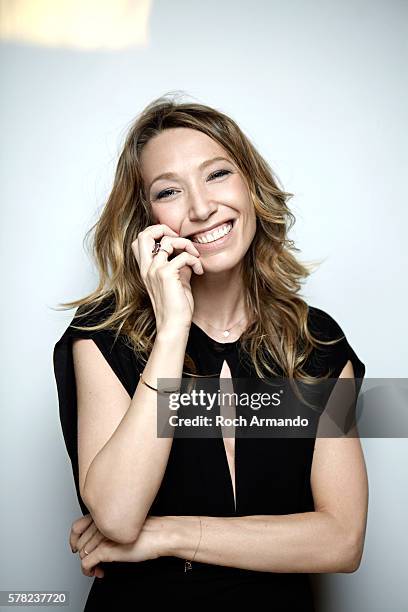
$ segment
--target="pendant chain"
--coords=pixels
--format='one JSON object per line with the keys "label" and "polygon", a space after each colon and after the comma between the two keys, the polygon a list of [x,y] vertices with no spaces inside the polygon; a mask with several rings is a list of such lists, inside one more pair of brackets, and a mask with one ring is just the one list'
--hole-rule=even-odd
{"label": "pendant chain", "polygon": [[203,322],[201,323],[205,323],[214,329],[222,333],[224,337],[228,337],[230,334],[232,329],[238,325],[242,321],[246,318],[246,315],[243,317],[235,324],[226,329],[223,329],[217,328],[211,324],[209,322],[198,319],[197,320]]}

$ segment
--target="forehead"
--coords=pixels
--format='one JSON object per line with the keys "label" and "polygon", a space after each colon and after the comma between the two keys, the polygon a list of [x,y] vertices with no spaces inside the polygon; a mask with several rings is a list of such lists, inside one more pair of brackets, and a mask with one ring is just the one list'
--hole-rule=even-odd
{"label": "forehead", "polygon": [[156,136],[150,139],[143,149],[140,157],[142,173],[146,181],[147,180],[158,173],[168,171],[179,172],[185,171],[193,168],[206,159],[219,155],[228,156],[222,146],[207,135],[200,131],[188,128],[171,128],[165,130]]}

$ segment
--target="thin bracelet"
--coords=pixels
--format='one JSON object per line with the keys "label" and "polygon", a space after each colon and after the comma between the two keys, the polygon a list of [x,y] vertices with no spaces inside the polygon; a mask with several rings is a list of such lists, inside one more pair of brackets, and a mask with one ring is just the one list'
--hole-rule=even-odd
{"label": "thin bracelet", "polygon": [[200,535],[198,543],[192,559],[191,560],[185,560],[185,564],[184,571],[187,572],[187,570],[191,570],[192,568],[192,563],[194,560],[198,551],[201,542],[202,536],[202,527],[201,516],[199,516],[200,528]]}
{"label": "thin bracelet", "polygon": [[139,374],[140,379],[146,386],[160,394],[169,394],[174,393],[180,391],[180,389],[173,390],[167,391],[165,390],[161,391],[148,384],[144,379],[141,372]]}

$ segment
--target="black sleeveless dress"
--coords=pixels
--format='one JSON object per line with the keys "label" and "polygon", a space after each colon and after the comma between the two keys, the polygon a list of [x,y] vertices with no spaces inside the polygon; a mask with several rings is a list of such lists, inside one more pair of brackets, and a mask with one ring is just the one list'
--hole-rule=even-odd
{"label": "black sleeveless dress", "polygon": [[[314,511],[310,479],[315,439],[311,437],[299,438],[235,438],[235,469],[236,503],[223,439],[219,436],[210,438],[174,438],[163,480],[149,512],[151,516],[168,515],[194,515],[228,517],[254,515],[280,515]],[[173,557],[161,557],[137,563],[114,562],[101,564],[105,573],[104,578],[94,578],[84,610],[132,610],[145,599],[153,604],[165,603],[198,605],[202,603],[253,603],[267,601],[269,610],[296,612],[314,612],[312,589],[308,574],[263,572],[195,562],[192,570],[184,572],[184,559]],[[86,332],[73,329],[72,324],[87,326],[106,318],[110,303],[104,301],[90,316],[73,320],[54,347],[53,360],[58,394],[60,419],[66,447],[71,461],[78,500],[83,514],[89,512],[80,496],[78,475],[76,390],[72,354],[72,339],[80,337],[92,338],[131,398],[139,381],[139,373],[143,368],[121,335],[115,344],[113,330]],[[366,367],[351,347],[337,322],[323,310],[309,305],[309,322],[311,330],[321,339],[343,338],[339,343],[314,350],[308,361],[307,372],[319,377],[331,368],[333,380],[338,377],[349,359],[354,367],[357,394],[360,390]],[[186,352],[194,359],[199,375],[219,373],[226,359],[233,378],[256,376],[249,361],[241,358],[239,341],[222,343],[216,342],[193,322],[191,326]]]}

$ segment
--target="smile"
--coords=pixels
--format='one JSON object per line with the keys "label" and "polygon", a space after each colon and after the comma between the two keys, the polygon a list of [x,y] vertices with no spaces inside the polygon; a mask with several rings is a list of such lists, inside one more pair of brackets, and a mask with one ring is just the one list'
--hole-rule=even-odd
{"label": "smile", "polygon": [[229,244],[235,233],[235,229],[238,219],[231,219],[231,220],[210,231],[200,234],[195,235],[190,238],[200,253],[214,252],[222,249]]}
{"label": "smile", "polygon": [[194,243],[205,244],[216,242],[224,237],[230,233],[233,227],[233,220],[231,220],[205,233],[201,234],[194,235],[191,239]]}

